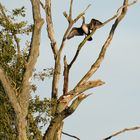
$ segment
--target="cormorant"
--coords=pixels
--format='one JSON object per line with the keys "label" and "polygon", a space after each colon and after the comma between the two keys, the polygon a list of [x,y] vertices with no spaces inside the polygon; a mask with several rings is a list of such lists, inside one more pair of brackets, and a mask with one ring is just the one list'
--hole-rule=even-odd
{"label": "cormorant", "polygon": [[[70,39],[75,36],[80,36],[84,35],[88,36],[96,27],[102,25],[103,23],[98,20],[94,19],[91,19],[90,23],[88,24],[85,23],[85,19],[83,15],[83,22],[81,26],[82,27],[73,27],[69,34],[68,33],[67,39]],[[90,41],[92,40],[92,37],[91,37],[87,40]]]}

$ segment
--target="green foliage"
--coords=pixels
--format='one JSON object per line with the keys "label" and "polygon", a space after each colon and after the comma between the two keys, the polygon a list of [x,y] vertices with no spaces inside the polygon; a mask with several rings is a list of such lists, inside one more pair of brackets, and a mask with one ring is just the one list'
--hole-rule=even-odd
{"label": "green foliage", "polygon": [[[10,79],[13,87],[16,88],[17,93],[21,90],[21,86],[25,68],[25,65],[28,58],[30,41],[26,40],[25,42],[25,46],[23,48],[23,43],[21,43],[22,37],[23,37],[25,41],[25,36],[30,34],[32,31],[32,25],[28,25],[27,22],[23,21],[19,21],[15,18],[20,17],[24,18],[26,17],[25,12],[25,8],[23,7],[18,9],[14,9],[12,12],[8,12],[4,7],[0,9],[0,65],[4,70],[6,74]],[[30,100],[29,111],[27,118],[28,120],[28,136],[29,140],[40,140],[42,127],[46,125],[50,120],[51,116],[50,112],[51,108],[51,101],[45,98],[42,101],[37,95],[36,97]],[[3,88],[1,82],[0,84],[0,135],[0,139],[4,139],[15,140],[17,139],[16,119],[16,115]],[[36,78],[40,80],[44,80],[45,77],[51,77],[53,73],[53,69],[44,69],[43,72],[37,73],[34,74]],[[36,85],[32,85],[32,90],[36,91],[37,87]]]}
{"label": "green foliage", "polygon": [[28,129],[29,133],[27,134],[29,134],[29,138],[32,140],[33,139],[41,139],[40,137],[42,128],[47,124],[48,124],[49,121],[50,123],[51,115],[51,101],[45,98],[42,101],[39,96],[34,97],[36,98],[30,100],[29,111],[27,118],[28,118],[28,122],[29,126]]}
{"label": "green foliage", "polygon": [[10,63],[12,59],[16,52],[14,46],[13,42],[13,38],[12,35],[8,34],[9,33],[0,32],[0,61],[1,59],[0,64],[1,65],[5,63],[6,64]]}
{"label": "green foliage", "polygon": [[0,83],[0,139],[3,140],[3,139],[10,140],[10,139],[12,140],[16,140],[17,136],[17,131],[15,125],[15,114],[11,105],[9,102],[8,98],[4,91],[4,90],[1,85]]}
{"label": "green foliage", "polygon": [[[18,89],[19,91],[22,80],[22,78],[24,71],[24,53],[21,53],[19,57],[19,55],[17,52],[17,46],[20,41],[18,38],[17,36],[15,41],[14,35],[16,36],[15,31],[17,30],[21,31],[19,30],[24,26],[25,28],[25,23],[23,26],[23,22],[18,23],[18,24],[13,22],[13,18],[11,14],[11,16],[6,16],[5,11],[7,11],[3,8],[4,9],[0,9],[0,66],[4,69],[6,74],[11,78],[11,81],[13,85],[13,87],[16,87],[17,91]],[[4,90],[1,83],[0,84],[0,128],[0,139],[6,139],[15,140],[17,139],[16,120],[15,121],[16,116],[14,111]]]}

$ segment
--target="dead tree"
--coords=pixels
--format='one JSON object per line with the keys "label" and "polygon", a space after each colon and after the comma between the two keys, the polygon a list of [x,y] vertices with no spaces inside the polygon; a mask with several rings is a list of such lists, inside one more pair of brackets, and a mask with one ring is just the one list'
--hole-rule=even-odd
{"label": "dead tree", "polygon": [[[61,138],[62,128],[64,123],[63,120],[67,117],[71,115],[77,108],[81,102],[89,96],[89,94],[87,94],[83,93],[89,89],[97,87],[102,85],[106,83],[101,80],[93,80],[91,81],[90,79],[99,68],[105,56],[105,54],[113,38],[114,33],[118,25],[122,19],[123,19],[127,12],[128,6],[132,5],[133,4],[137,2],[135,1],[131,2],[129,5],[128,0],[124,0],[123,4],[118,10],[115,15],[100,25],[96,26],[88,36],[79,44],[74,56],[70,63],[67,62],[67,58],[68,57],[64,56],[64,73],[63,71],[64,78],[63,91],[62,95],[58,98],[58,84],[60,79],[61,73],[61,66],[60,59],[61,61],[62,52],[65,46],[66,39],[74,24],[75,23],[82,17],[83,17],[86,11],[90,5],[74,19],[72,17],[72,8],[73,0],[70,1],[70,7],[68,15],[66,12],[63,13],[68,22],[68,26],[64,34],[60,47],[58,47],[57,42],[55,38],[55,36],[52,18],[51,13],[51,0],[46,0],[45,3],[46,1],[44,8],[46,12],[46,18],[48,35],[51,42],[51,46],[54,56],[55,64],[54,68],[54,72],[52,86],[52,94],[51,98],[56,102],[53,106],[52,111],[53,118],[51,121],[50,125],[46,131],[44,136],[43,139],[46,140],[60,140]],[[103,45],[98,57],[91,67],[85,74],[82,79],[78,82],[72,90],[68,91],[69,81],[69,73],[71,68],[75,62],[80,52],[80,51],[84,46],[88,39],[93,35],[95,31],[114,19],[115,19],[114,23],[111,28],[108,36],[104,44]]]}

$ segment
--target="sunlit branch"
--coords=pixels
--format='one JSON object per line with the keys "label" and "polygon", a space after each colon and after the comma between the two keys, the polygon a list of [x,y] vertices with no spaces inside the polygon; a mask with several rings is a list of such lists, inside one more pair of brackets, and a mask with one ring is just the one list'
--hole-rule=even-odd
{"label": "sunlit branch", "polygon": [[55,60],[58,52],[58,48],[57,43],[55,37],[54,26],[53,25],[52,16],[51,11],[52,13],[51,8],[51,0],[45,0],[45,8],[46,16],[47,28],[48,36],[51,42],[51,44],[52,50],[54,54],[54,55]]}
{"label": "sunlit branch", "polygon": [[[27,112],[27,108],[29,104],[30,90],[31,86],[30,88],[30,83],[29,79],[32,77],[33,71],[34,68],[37,61],[38,55],[39,57],[39,53],[40,39],[42,26],[44,22],[45,21],[41,18],[40,7],[40,0],[31,0],[31,2],[33,10],[33,14],[34,26],[32,36],[30,47],[27,63],[25,69],[25,71],[22,82],[22,89],[21,93],[19,97],[19,99],[21,103],[24,107],[24,110],[25,108]],[[26,111],[25,115],[27,113]]]}
{"label": "sunlit branch", "polygon": [[127,128],[126,128],[117,132],[116,132],[113,134],[103,139],[104,140],[108,140],[123,133],[128,131],[132,131],[140,129],[140,126],[135,126],[137,127]]}

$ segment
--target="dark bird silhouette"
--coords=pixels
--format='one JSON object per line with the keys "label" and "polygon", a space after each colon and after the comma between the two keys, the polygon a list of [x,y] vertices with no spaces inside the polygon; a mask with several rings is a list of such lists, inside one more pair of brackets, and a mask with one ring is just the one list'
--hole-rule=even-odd
{"label": "dark bird silhouette", "polygon": [[[96,30],[96,26],[97,27],[103,24],[103,23],[98,20],[94,19],[91,19],[90,23],[88,24],[85,23],[85,19],[83,16],[83,21],[81,27],[73,27],[69,34],[68,33],[67,39],[70,39],[75,36],[81,36],[85,35],[88,36],[95,28]],[[90,41],[92,40],[92,37],[91,37],[87,40]]]}

